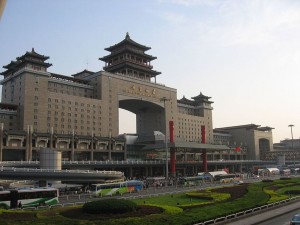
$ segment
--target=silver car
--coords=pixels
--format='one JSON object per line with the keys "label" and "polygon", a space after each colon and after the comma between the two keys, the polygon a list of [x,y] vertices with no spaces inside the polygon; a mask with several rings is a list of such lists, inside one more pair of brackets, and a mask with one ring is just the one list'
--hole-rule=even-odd
{"label": "silver car", "polygon": [[300,225],[300,214],[295,214],[297,215],[294,215],[291,221],[290,220],[290,225]]}

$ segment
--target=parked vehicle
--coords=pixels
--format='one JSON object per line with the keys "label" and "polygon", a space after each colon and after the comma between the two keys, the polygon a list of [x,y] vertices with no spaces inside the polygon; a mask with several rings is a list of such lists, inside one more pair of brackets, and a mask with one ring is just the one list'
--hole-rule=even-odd
{"label": "parked vehicle", "polygon": [[4,191],[0,191],[0,208],[10,208],[39,206],[40,205],[53,205],[58,203],[58,199],[59,193],[58,189],[54,188],[26,188],[22,189],[13,189]]}

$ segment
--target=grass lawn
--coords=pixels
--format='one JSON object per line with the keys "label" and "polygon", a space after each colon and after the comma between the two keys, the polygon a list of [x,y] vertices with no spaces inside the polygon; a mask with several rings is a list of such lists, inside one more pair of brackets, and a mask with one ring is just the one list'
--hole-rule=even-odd
{"label": "grass lawn", "polygon": [[145,204],[165,205],[171,206],[175,206],[192,204],[205,203],[209,202],[209,200],[200,198],[193,197],[189,197],[186,193],[179,193],[181,194],[176,194],[172,195],[168,194],[169,195],[164,195],[155,197],[151,197],[143,199],[139,199],[135,200],[134,201],[140,205]]}

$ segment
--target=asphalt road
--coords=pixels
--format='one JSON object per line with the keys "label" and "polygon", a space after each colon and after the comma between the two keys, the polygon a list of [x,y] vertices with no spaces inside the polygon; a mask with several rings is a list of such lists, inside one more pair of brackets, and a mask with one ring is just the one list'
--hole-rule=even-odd
{"label": "asphalt road", "polygon": [[241,219],[237,221],[226,223],[222,223],[225,225],[288,225],[290,220],[292,216],[298,212],[300,212],[300,201],[296,201],[293,203],[289,204],[285,206],[270,210],[263,213],[252,215],[254,216],[248,216],[245,218]]}
{"label": "asphalt road", "polygon": [[256,224],[258,225],[290,225],[290,221],[295,214],[299,214],[300,212],[300,203],[299,205],[299,209],[282,214],[284,215],[276,216],[273,218],[261,223]]}

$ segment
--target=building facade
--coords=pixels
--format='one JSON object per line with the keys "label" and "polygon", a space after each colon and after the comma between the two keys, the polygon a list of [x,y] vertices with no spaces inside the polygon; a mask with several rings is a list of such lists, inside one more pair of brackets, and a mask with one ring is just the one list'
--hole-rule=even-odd
{"label": "building facade", "polygon": [[33,49],[2,67],[6,69],[0,74],[5,78],[1,81],[2,89],[2,98],[0,106],[1,137],[0,154],[1,160],[32,160],[38,158],[38,153],[41,148],[52,148],[62,151],[62,158],[68,160],[127,160],[125,139],[119,137],[119,107],[136,114],[136,131],[138,136],[150,132],[160,131],[170,137],[168,126],[169,120],[174,122],[174,138],[183,142],[201,143],[205,134],[205,143],[213,144],[212,108],[210,98],[201,93],[190,100],[185,98],[178,100],[176,89],[157,83],[155,77],[161,73],[154,70],[151,61],[157,58],[145,53],[151,48],[133,41],[127,33],[125,39],[119,43],[105,49],[111,53],[99,59],[105,62],[104,71],[93,72],[87,70],[68,76],[49,72],[49,57],[38,53]]}
{"label": "building facade", "polygon": [[250,124],[245,125],[235,126],[230,127],[216,128],[214,130],[215,134],[215,141],[218,141],[224,144],[227,142],[228,145],[231,146],[238,151],[243,152],[246,156],[247,159],[256,160],[264,159],[267,153],[273,151],[273,142],[272,129],[274,128],[268,127],[261,127],[260,125]]}

